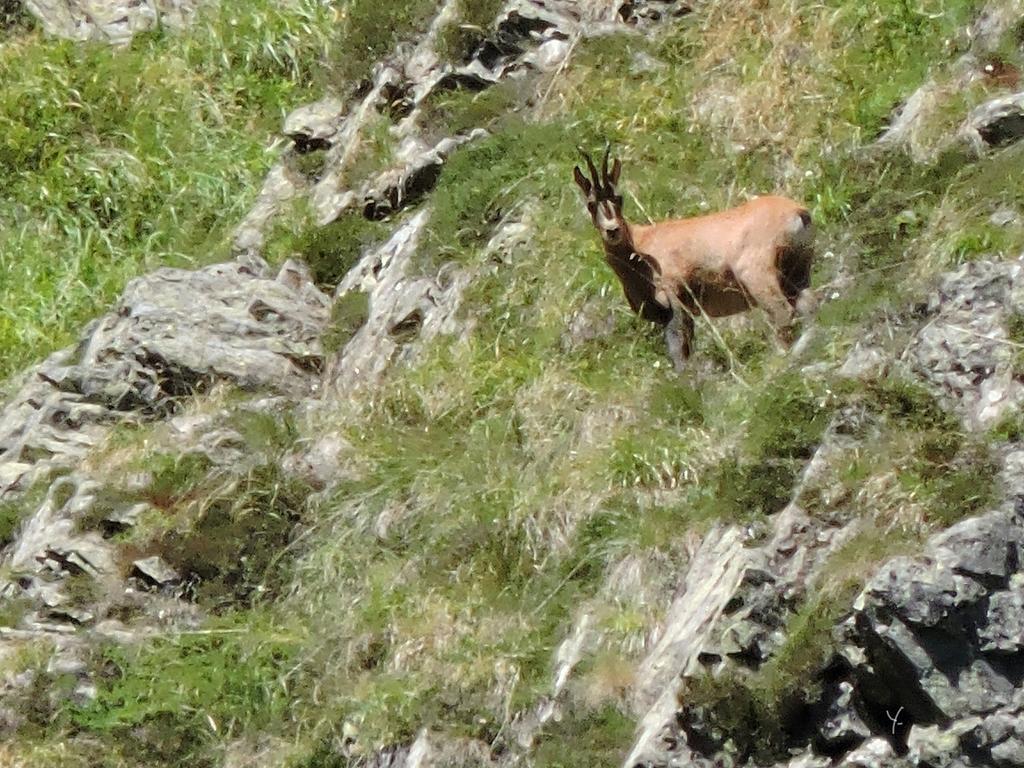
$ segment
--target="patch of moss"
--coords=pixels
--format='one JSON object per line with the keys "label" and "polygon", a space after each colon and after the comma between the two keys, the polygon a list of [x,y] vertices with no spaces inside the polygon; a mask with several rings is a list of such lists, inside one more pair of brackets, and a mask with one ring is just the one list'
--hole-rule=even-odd
{"label": "patch of moss", "polygon": [[759,393],[752,410],[744,441],[746,450],[754,459],[809,459],[818,445],[832,411],[832,404],[824,394],[816,392],[808,379],[797,373],[786,373],[776,377]]}
{"label": "patch of moss", "polygon": [[634,734],[635,722],[611,705],[597,710],[590,710],[579,707],[572,707],[543,731],[537,740],[534,761],[536,765],[551,768],[589,768],[597,766],[611,766],[620,764],[625,757]]}
{"label": "patch of moss", "polygon": [[500,83],[481,91],[460,89],[432,94],[423,105],[423,124],[430,129],[447,136],[465,133],[475,128],[484,128],[490,130],[501,127],[502,123],[513,119],[519,103],[524,100],[523,84],[513,80]]}
{"label": "patch of moss", "polygon": [[984,511],[997,501],[999,464],[985,443],[952,439],[943,442],[940,451],[933,448],[934,440],[926,440],[918,450],[915,461],[901,472],[902,481],[911,486],[923,499],[929,522],[945,527],[965,518]]}
{"label": "patch of moss", "polygon": [[295,255],[309,266],[317,283],[328,288],[335,286],[353,266],[368,247],[383,240],[389,230],[384,222],[371,221],[356,213],[346,213],[336,220],[324,226],[316,226],[309,222],[309,212],[295,211],[295,217],[286,222],[279,220],[268,237],[266,251],[269,259],[277,263]]}
{"label": "patch of moss", "polygon": [[937,430],[949,434],[960,434],[961,428],[955,417],[942,407],[934,395],[919,383],[905,379],[890,377],[879,381],[871,382],[854,391],[854,397],[866,397],[871,407],[902,428],[923,431]]}
{"label": "patch of moss", "polygon": [[334,352],[342,350],[356,333],[365,323],[369,315],[369,296],[361,291],[351,291],[336,299],[332,307],[330,324],[323,338],[324,349],[329,352]]}

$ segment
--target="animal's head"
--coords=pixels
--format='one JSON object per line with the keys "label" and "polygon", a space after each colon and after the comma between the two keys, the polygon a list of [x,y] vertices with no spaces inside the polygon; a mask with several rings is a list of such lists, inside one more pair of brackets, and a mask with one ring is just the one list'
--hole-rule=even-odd
{"label": "animal's head", "polygon": [[598,230],[604,243],[615,247],[623,242],[628,230],[622,213],[623,197],[616,192],[615,186],[618,181],[621,170],[621,161],[616,159],[609,170],[610,145],[607,144],[600,173],[589,155],[580,149],[589,171],[589,179],[581,170],[579,166],[574,167],[574,180],[581,190],[594,225]]}

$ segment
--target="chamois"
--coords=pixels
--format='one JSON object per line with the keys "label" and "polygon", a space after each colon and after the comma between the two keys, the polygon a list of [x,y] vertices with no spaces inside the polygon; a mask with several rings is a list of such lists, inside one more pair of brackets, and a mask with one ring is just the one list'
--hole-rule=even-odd
{"label": "chamois", "polygon": [[704,216],[663,221],[649,225],[628,224],[623,215],[623,198],[615,191],[622,165],[616,158],[609,171],[610,146],[606,147],[600,175],[591,157],[580,149],[589,171],[590,179],[576,166],[573,178],[582,191],[590,217],[601,236],[607,262],[621,281],[630,308],[644,319],[664,326],[669,356],[680,372],[691,353],[695,316],[720,317],[736,314],[758,305],[768,313],[780,343],[789,344],[796,312],[805,313],[810,301],[809,293],[813,232],[810,214],[805,207],[788,198],[775,196],[757,197],[737,207]]}

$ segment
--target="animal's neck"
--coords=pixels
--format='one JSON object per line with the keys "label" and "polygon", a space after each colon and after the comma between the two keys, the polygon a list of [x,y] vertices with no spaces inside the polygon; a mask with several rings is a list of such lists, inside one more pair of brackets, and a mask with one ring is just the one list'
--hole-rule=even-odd
{"label": "animal's neck", "polygon": [[637,255],[631,226],[624,223],[623,238],[615,245],[605,242],[604,247],[607,261],[622,284],[628,302],[633,310],[648,320],[664,323],[668,321],[664,309],[655,301],[655,287],[652,267],[643,259]]}

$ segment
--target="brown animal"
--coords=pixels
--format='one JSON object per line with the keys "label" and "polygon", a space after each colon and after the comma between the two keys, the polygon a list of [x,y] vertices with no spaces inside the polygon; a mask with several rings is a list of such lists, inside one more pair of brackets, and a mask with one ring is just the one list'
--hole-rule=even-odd
{"label": "brown animal", "polygon": [[610,147],[607,147],[600,175],[589,155],[582,153],[589,171],[589,178],[576,166],[573,177],[583,193],[590,216],[601,237],[607,261],[622,284],[629,306],[642,317],[665,327],[668,352],[678,371],[683,369],[692,349],[695,316],[723,317],[759,306],[768,313],[780,341],[788,344],[796,313],[808,309],[813,233],[810,214],[805,207],[788,198],[773,196],[759,197],[734,208],[704,216],[664,221],[649,225],[628,224],[623,215],[623,198],[615,191],[622,165],[617,158],[609,171]]}

